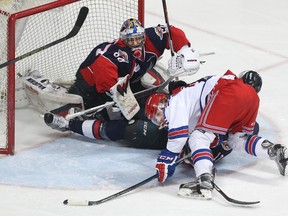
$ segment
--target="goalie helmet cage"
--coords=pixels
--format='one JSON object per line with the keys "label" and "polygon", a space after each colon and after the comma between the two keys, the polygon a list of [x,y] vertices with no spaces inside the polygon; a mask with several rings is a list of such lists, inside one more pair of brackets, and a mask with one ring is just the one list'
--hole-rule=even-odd
{"label": "goalie helmet cage", "polygon": [[0,69],[0,153],[13,155],[15,146],[15,79],[19,76],[24,76],[31,71],[38,70],[44,77],[54,81],[64,80],[65,81],[74,79],[77,70],[79,66],[93,48],[98,44],[105,41],[112,41],[118,37],[120,28],[123,22],[127,19],[132,17],[137,18],[144,24],[144,0],[59,0],[35,0],[31,1],[23,0],[9,0],[0,2],[0,64],[66,36],[70,32],[74,25],[81,7],[85,6],[89,8],[89,13],[79,33],[74,37],[68,40],[30,56],[6,67]]}

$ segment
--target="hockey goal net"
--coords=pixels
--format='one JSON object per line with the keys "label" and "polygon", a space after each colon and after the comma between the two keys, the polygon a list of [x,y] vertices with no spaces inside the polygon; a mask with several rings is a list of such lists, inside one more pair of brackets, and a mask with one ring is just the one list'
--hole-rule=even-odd
{"label": "hockey goal net", "polygon": [[43,76],[53,80],[73,80],[76,72],[80,64],[94,47],[98,44],[105,41],[111,41],[118,37],[119,30],[123,22],[127,19],[133,17],[138,18],[143,24],[144,18],[144,0],[71,0],[60,0],[56,1],[48,0],[0,0],[0,64],[4,63],[10,60],[50,43],[65,36],[70,32],[74,25],[81,7],[85,6],[89,8],[89,13],[79,33],[74,37],[61,43],[30,56],[0,69],[0,153],[5,154],[14,154],[15,136],[15,80],[20,76],[25,76],[30,70],[39,70]]}

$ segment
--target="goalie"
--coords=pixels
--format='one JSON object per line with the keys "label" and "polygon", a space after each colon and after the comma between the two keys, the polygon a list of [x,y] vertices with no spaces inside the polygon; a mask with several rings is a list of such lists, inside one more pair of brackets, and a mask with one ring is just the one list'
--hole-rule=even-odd
{"label": "goalie", "polygon": [[[64,128],[71,130],[82,135],[97,139],[123,140],[134,141],[133,145],[136,147],[159,148],[159,145],[154,147],[153,145],[166,142],[166,136],[164,136],[165,141],[154,139],[153,134],[160,132],[146,117],[144,110],[146,97],[136,100],[132,94],[147,88],[141,82],[143,76],[149,71],[151,72],[157,61],[163,54],[166,49],[170,49],[169,44],[169,36],[167,31],[167,27],[161,25],[144,29],[138,20],[132,18],[125,21],[120,30],[120,37],[112,42],[105,42],[95,47],[80,66],[76,74],[76,80],[68,92],[83,97],[84,109],[87,109],[104,104],[108,101],[115,101],[117,107],[110,107],[102,110],[94,115],[91,120],[83,121],[78,120],[70,121],[68,129],[66,120],[61,116],[50,113],[46,113],[44,119],[47,125],[55,129]],[[170,72],[169,76],[178,76],[179,74],[190,75],[198,71],[200,64],[198,52],[190,49],[191,45],[185,34],[181,29],[171,26],[170,30],[173,37],[173,48],[177,53],[169,62]]]}

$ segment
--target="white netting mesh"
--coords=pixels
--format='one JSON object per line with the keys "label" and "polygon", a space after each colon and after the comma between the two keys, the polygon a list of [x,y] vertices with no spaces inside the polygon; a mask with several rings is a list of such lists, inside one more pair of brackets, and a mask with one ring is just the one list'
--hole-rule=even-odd
{"label": "white netting mesh", "polygon": [[[20,56],[30,51],[52,42],[65,36],[70,32],[74,25],[81,7],[85,6],[89,8],[89,13],[86,20],[79,33],[74,37],[66,41],[24,59],[16,63],[16,74],[25,75],[28,71],[38,69],[43,76],[53,80],[69,80],[74,79],[75,74],[80,64],[94,47],[101,42],[106,41],[111,41],[118,37],[120,27],[125,20],[131,17],[138,17],[138,0],[81,0],[61,7],[24,18],[18,20],[16,24],[16,46],[15,57]],[[53,2],[50,0],[0,0],[0,64],[7,61],[7,22],[9,14],[46,3]],[[1,133],[6,135],[7,97],[7,88],[8,84],[7,77],[7,68],[2,68],[0,72],[0,148],[6,145],[1,137]]]}
{"label": "white netting mesh", "polygon": [[[22,0],[0,0],[0,63],[3,63],[7,61],[8,49],[7,45],[8,41],[7,33],[8,29],[8,20],[11,14],[21,11],[47,3],[52,2],[52,0],[36,0],[32,1]],[[8,143],[7,134],[7,124],[8,118],[7,120],[7,115],[9,108],[7,105],[8,100],[7,97],[7,89],[8,83],[7,72],[7,68],[2,68],[0,71],[0,148],[7,148]],[[16,25],[19,26],[20,23]]]}

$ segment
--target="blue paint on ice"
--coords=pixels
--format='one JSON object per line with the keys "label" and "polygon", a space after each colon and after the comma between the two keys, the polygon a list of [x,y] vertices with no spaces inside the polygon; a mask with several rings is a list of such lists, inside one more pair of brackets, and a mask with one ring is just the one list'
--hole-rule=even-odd
{"label": "blue paint on ice", "polygon": [[[155,174],[154,168],[158,150],[144,150],[129,148],[118,143],[103,141],[92,141],[76,135],[72,135],[68,137],[31,149],[0,159],[0,184],[14,185],[45,188],[72,189],[116,189],[125,188],[135,184]],[[255,163],[256,159],[250,156],[234,154],[233,153],[216,165],[219,172],[225,172],[234,171],[244,166]],[[177,184],[192,180],[194,176],[194,172],[191,167],[180,165],[177,169],[175,174],[168,184]],[[271,139],[274,135],[273,130],[265,130],[264,134],[260,131],[264,137]],[[267,127],[267,123],[260,119],[260,125]],[[153,181],[149,186],[158,184],[157,181]]]}

